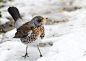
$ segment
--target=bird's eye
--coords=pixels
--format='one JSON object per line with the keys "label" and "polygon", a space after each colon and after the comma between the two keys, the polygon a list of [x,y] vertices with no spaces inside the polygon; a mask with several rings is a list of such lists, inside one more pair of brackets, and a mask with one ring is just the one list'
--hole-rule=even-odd
{"label": "bird's eye", "polygon": [[39,21],[39,19],[36,20]]}
{"label": "bird's eye", "polygon": [[36,21],[41,21],[39,19]]}

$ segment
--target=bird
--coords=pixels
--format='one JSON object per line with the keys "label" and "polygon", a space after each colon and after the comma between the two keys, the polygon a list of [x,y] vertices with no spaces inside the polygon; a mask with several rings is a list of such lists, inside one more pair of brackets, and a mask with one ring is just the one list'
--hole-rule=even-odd
{"label": "bird", "polygon": [[[45,36],[44,22],[44,21],[48,19],[49,18],[44,18],[41,16],[36,16],[31,19],[32,20],[25,23],[24,22],[17,7],[11,6],[13,7],[10,7],[9,6],[8,11],[13,18],[15,22],[16,31],[18,31],[14,34],[16,35],[12,38],[20,38],[21,42],[25,44],[26,44],[26,52],[24,56],[22,57],[26,57],[24,58],[29,57],[27,51],[28,45],[35,42],[35,40],[36,42],[38,38],[39,38],[43,39]],[[42,55],[38,45],[37,44],[37,48],[40,54],[40,57],[42,57]]]}

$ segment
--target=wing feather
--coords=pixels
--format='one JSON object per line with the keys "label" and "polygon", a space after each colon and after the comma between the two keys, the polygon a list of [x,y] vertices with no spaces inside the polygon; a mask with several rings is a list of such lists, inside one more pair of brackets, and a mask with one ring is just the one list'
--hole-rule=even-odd
{"label": "wing feather", "polygon": [[16,33],[15,34],[14,38],[22,38],[28,36],[29,33],[27,32],[31,32],[31,29],[29,25],[28,26],[29,22],[26,23],[22,25],[22,26],[18,28]]}

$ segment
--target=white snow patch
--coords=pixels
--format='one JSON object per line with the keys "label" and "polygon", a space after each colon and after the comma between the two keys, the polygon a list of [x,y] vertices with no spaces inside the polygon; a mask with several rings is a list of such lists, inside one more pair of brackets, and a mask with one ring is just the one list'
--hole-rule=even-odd
{"label": "white snow patch", "polygon": [[0,25],[2,25],[6,23],[7,22],[9,22],[9,20],[5,18],[0,18]]}

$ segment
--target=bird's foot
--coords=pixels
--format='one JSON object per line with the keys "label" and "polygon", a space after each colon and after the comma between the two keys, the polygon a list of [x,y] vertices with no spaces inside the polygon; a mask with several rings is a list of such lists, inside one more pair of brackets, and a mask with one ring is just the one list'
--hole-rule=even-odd
{"label": "bird's foot", "polygon": [[39,56],[42,57],[42,55]]}
{"label": "bird's foot", "polygon": [[27,52],[24,56],[21,57],[25,57],[23,58],[29,57],[28,54]]}

